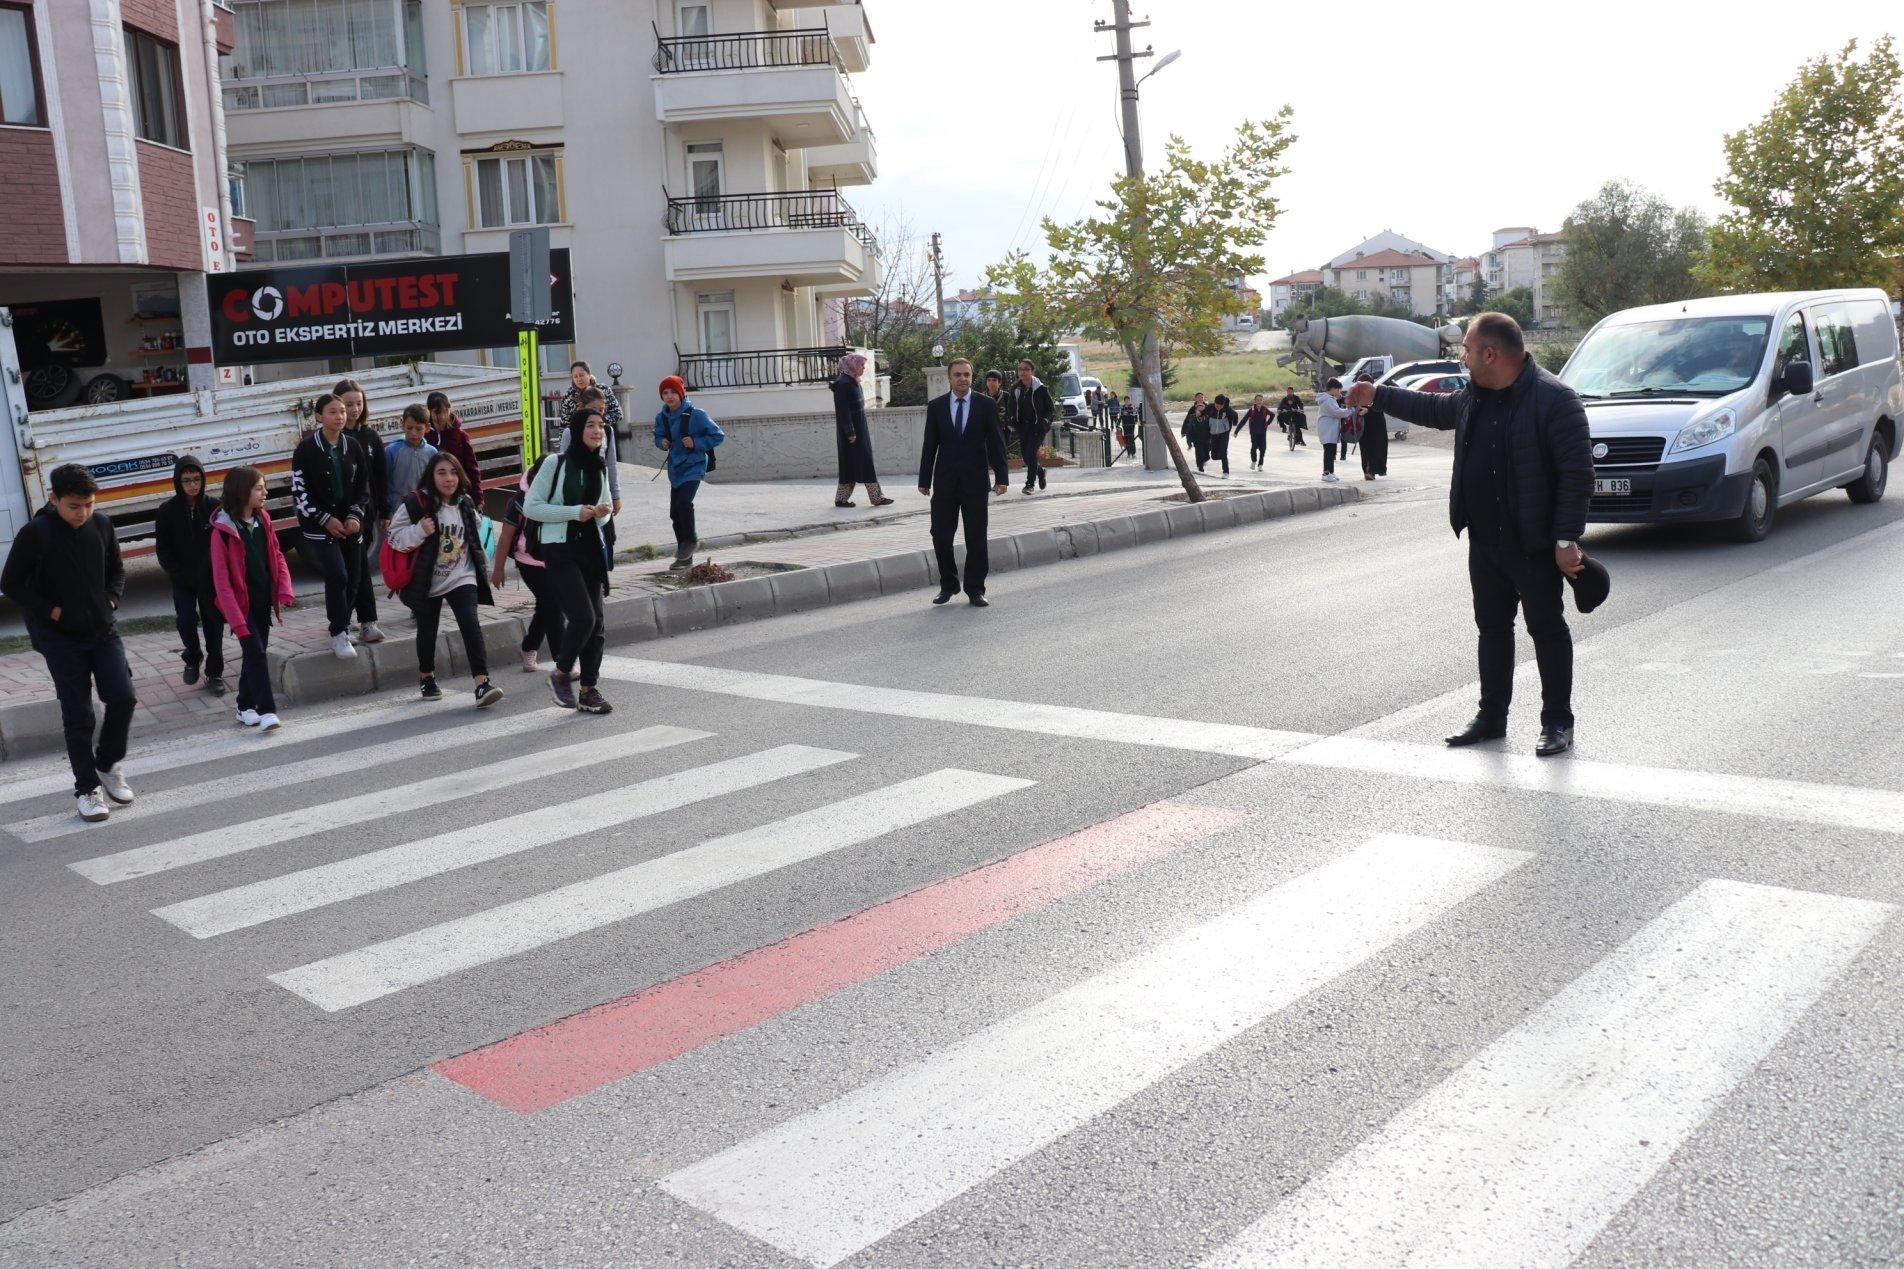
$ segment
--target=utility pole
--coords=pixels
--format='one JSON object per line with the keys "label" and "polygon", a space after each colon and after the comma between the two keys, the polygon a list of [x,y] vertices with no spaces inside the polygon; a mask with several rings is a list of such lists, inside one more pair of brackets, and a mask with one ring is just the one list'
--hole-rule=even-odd
{"label": "utility pole", "polygon": [[937,325],[937,340],[943,346],[946,333],[944,295],[944,266],[942,250],[942,235],[936,231],[931,234],[930,251],[934,272]]}

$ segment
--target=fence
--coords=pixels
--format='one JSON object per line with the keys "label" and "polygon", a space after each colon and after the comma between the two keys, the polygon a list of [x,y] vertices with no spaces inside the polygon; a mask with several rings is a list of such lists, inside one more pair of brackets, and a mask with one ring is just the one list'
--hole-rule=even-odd
{"label": "fence", "polygon": [[825,28],[664,38],[657,33],[657,51],[652,62],[657,72],[663,74],[715,70],[726,71],[762,68],[842,64],[829,33]]}

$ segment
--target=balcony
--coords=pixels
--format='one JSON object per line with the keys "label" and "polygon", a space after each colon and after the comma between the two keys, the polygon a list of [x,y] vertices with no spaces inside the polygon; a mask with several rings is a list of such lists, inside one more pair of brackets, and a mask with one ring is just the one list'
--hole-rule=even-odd
{"label": "balcony", "polygon": [[833,379],[838,361],[850,351],[846,346],[833,347],[746,351],[718,354],[679,354],[676,373],[685,380],[690,391],[742,388],[781,388],[826,385]]}
{"label": "balcony", "polygon": [[827,182],[837,186],[870,184],[877,178],[877,153],[874,133],[866,122],[859,102],[856,97],[853,101],[855,125],[855,136],[843,144],[813,147],[807,150],[809,180],[816,182]]}
{"label": "balcony", "polygon": [[766,121],[786,148],[843,145],[856,135],[853,105],[840,55],[827,29],[816,29],[657,39],[655,93],[657,118],[666,125],[741,119]]}
{"label": "balcony", "polygon": [[826,28],[832,39],[845,69],[852,73],[863,73],[870,64],[870,48],[872,36],[863,8],[857,4],[829,6],[821,11]]}
{"label": "balcony", "polygon": [[227,80],[223,89],[224,109],[229,112],[370,101],[409,100],[429,104],[427,80],[400,67],[380,70]]}
{"label": "balcony", "polygon": [[877,240],[848,204],[834,192],[822,190],[795,193],[669,198],[665,221],[664,264],[671,283],[749,278],[778,278],[799,286],[818,286],[831,292],[847,294],[875,289],[880,273]]}
{"label": "balcony", "polygon": [[254,232],[251,259],[255,264],[352,259],[397,258],[440,254],[440,231],[437,225],[419,221],[357,226]]}

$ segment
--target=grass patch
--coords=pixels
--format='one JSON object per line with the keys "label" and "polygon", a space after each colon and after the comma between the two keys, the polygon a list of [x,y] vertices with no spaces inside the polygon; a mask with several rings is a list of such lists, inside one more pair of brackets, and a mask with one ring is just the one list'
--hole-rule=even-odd
{"label": "grass patch", "polygon": [[[1170,402],[1182,401],[1186,406],[1196,391],[1203,391],[1208,398],[1222,392],[1245,408],[1255,393],[1279,396],[1291,387],[1306,389],[1308,382],[1299,366],[1282,367],[1275,364],[1280,351],[1242,352],[1180,358],[1174,365],[1176,381],[1167,393]],[[1127,394],[1129,372],[1122,351],[1109,344],[1085,344],[1081,347],[1090,373],[1100,378],[1121,397]]]}
{"label": "grass patch", "polygon": [[[155,633],[176,632],[176,619],[171,615],[153,615],[141,617],[124,618],[117,622],[117,629],[122,636]],[[23,634],[19,635],[0,636],[0,655],[29,651],[31,644],[29,637]]]}

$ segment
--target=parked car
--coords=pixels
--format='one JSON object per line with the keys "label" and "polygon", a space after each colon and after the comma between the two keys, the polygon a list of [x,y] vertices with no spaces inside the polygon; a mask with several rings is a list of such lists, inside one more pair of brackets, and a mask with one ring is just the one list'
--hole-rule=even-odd
{"label": "parked car", "polygon": [[1438,358],[1407,362],[1396,366],[1377,380],[1378,386],[1386,384],[1399,386],[1401,380],[1410,379],[1432,374],[1448,374],[1465,373],[1465,366],[1458,359]]}
{"label": "parked car", "polygon": [[1450,393],[1469,386],[1469,376],[1464,373],[1430,373],[1392,381],[1394,386],[1420,392],[1437,393]]}
{"label": "parked car", "polygon": [[1595,467],[1590,522],[1728,522],[1739,540],[1761,541],[1771,529],[1777,509],[1821,491],[1843,488],[1857,504],[1881,499],[1904,419],[1904,381],[1900,375],[1898,334],[1885,293],[1872,288],[1711,297],[1627,310],[1607,316],[1589,332],[1559,374],[1586,405]]}
{"label": "parked car", "polygon": [[1055,397],[1058,410],[1061,420],[1090,420],[1091,413],[1086,401],[1085,391],[1095,388],[1101,390],[1102,384],[1098,378],[1067,372],[1061,377]]}

